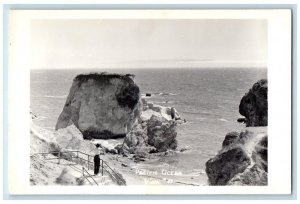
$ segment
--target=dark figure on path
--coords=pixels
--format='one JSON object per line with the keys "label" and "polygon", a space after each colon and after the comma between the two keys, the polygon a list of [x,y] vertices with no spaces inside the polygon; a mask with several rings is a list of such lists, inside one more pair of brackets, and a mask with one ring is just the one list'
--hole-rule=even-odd
{"label": "dark figure on path", "polygon": [[100,164],[100,155],[104,155],[104,152],[101,145],[100,144],[96,144],[96,150],[94,158],[94,173],[96,176],[99,172]]}
{"label": "dark figure on path", "polygon": [[171,119],[174,120],[175,118],[175,108],[173,106],[171,109]]}
{"label": "dark figure on path", "polygon": [[96,154],[94,157],[94,173],[96,176],[99,172],[100,162],[100,158],[99,154]]}

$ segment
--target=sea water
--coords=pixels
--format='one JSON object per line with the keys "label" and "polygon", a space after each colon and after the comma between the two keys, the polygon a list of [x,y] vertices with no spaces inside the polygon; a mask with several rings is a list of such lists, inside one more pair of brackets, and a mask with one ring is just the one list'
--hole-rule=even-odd
{"label": "sea water", "polygon": [[241,130],[245,125],[236,122],[237,118],[241,117],[238,110],[240,101],[243,96],[252,86],[257,81],[263,78],[267,78],[267,69],[251,68],[209,68],[193,69],[184,68],[180,69],[115,69],[111,70],[99,69],[84,69],[36,70],[31,70],[31,87],[30,91],[31,103],[31,111],[38,116],[37,124],[45,128],[53,130],[59,115],[62,110],[74,78],[77,74],[95,72],[129,73],[135,75],[135,81],[140,88],[142,94],[152,93],[148,100],[160,105],[175,107],[178,111],[182,118],[186,119],[188,122],[177,127],[177,132],[178,148],[187,148],[188,150],[184,152],[161,158],[151,163],[151,161],[147,163],[149,171],[153,170],[160,171],[179,172],[184,175],[196,175],[201,177],[203,183],[206,183],[205,166],[205,162],[216,154],[220,150],[223,139],[228,132]]}

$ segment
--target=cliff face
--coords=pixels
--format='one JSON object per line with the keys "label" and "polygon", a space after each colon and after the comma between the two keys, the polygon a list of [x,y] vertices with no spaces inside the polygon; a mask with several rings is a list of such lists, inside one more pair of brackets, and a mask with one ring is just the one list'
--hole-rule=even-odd
{"label": "cliff face", "polygon": [[245,116],[245,119],[241,119],[237,121],[244,121],[247,127],[245,130],[238,132],[231,132],[226,135],[222,144],[222,148],[214,158],[209,159],[206,163],[206,171],[210,185],[267,185],[268,181],[268,165],[267,158],[268,146],[267,127],[257,127],[260,126],[267,126],[268,121],[267,80],[263,79],[255,83],[249,91],[241,100],[239,107],[239,111],[241,115]]}
{"label": "cliff face", "polygon": [[266,79],[262,79],[255,83],[248,93],[245,94],[241,100],[239,107],[239,113],[245,117],[246,126],[267,126],[268,124],[268,102],[267,98],[268,92],[267,80]]}
{"label": "cliff face", "polygon": [[260,128],[247,128],[243,131],[239,133],[236,132],[227,134],[225,139],[223,143],[223,147],[219,153],[213,158],[208,160],[206,163],[206,171],[211,185],[267,185],[267,127],[262,127]]}
{"label": "cliff face", "polygon": [[82,132],[84,139],[105,139],[123,137],[131,130],[132,126],[140,116],[141,112],[140,94],[139,87],[135,84],[130,75],[105,74],[96,74],[78,75],[74,80],[62,112],[59,117],[56,126],[56,130],[66,127],[73,124]]}

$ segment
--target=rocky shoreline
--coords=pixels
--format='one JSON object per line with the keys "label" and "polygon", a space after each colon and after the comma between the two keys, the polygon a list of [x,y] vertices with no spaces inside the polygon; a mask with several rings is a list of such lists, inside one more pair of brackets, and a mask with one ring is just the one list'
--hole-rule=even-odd
{"label": "rocky shoreline", "polygon": [[[187,122],[179,114],[174,107],[166,107],[157,105],[147,100],[147,94],[143,98],[138,86],[134,83],[132,75],[101,74],[93,73],[94,74],[79,75],[74,80],[62,112],[59,117],[54,131],[46,130],[35,125],[34,120],[38,117],[31,112],[31,155],[40,152],[71,150],[77,150],[93,156],[96,152],[95,144],[100,144],[105,153],[102,157],[125,180],[127,185],[207,185],[197,179],[197,175],[186,175],[179,171],[153,165],[161,158],[180,154],[187,149],[183,148],[178,150],[177,133],[176,127]],[[247,94],[241,100],[238,112],[245,117],[237,120],[246,124],[246,128],[242,131],[228,133],[223,142],[222,147],[216,156],[207,161],[205,172],[208,177],[208,185],[267,185],[267,80],[261,80],[254,84]],[[31,156],[31,185],[51,184],[66,185],[82,185],[83,181],[76,176],[72,175],[64,169],[60,169],[53,165],[48,166],[42,163],[36,156]],[[46,181],[46,176],[57,179],[50,182]],[[70,155],[65,155],[67,163]],[[108,182],[103,185],[109,185],[114,183]]]}
{"label": "rocky shoreline", "polygon": [[206,171],[210,185],[239,185],[262,186],[268,184],[268,164],[267,160],[268,156],[268,144],[267,121],[268,116],[267,85],[267,79],[262,79],[255,83],[248,93],[245,94],[241,100],[239,107],[239,113],[245,117],[238,120],[245,123],[247,128],[239,132],[231,132],[226,135],[221,148],[217,155],[206,162]]}
{"label": "rocky shoreline", "polygon": [[[176,128],[177,124],[181,124],[186,122],[178,113],[175,108],[159,106],[147,101],[145,98],[140,97],[139,88],[134,83],[131,75],[125,75],[105,74],[100,74],[79,75],[74,80],[64,107],[62,112],[59,117],[56,125],[56,129],[54,132],[43,130],[32,123],[32,134],[31,149],[40,152],[38,145],[35,145],[37,140],[42,140],[47,148],[42,151],[67,150],[78,150],[92,155],[95,154],[95,144],[100,144],[106,154],[101,157],[110,164],[125,179],[127,184],[174,184],[174,176],[183,177],[171,172],[157,172],[152,174],[142,173],[145,165],[139,165],[140,162],[153,161],[161,157],[176,153],[177,143],[176,137],[177,135]],[[181,185],[189,185],[180,180]],[[128,104],[123,102],[130,100]],[[36,118],[32,116],[32,121]],[[118,139],[120,136],[125,138]]]}
{"label": "rocky shoreline", "polygon": [[[111,167],[123,177],[127,185],[189,185],[198,186],[203,184],[196,179],[197,175],[192,176],[190,175],[185,175],[181,172],[176,170],[172,170],[163,167],[159,168],[158,166],[153,167],[153,163],[157,162],[160,158],[172,156],[182,153],[188,149],[183,148],[178,150],[170,150],[162,152],[146,152],[122,153],[118,153],[116,148],[122,139],[117,140],[113,139],[109,140],[100,140],[96,139],[92,140],[84,140],[81,133],[74,124],[71,125],[65,128],[54,131],[44,129],[34,124],[34,120],[39,118],[36,116],[32,117],[31,130],[31,160],[30,181],[32,185],[82,185],[83,182],[77,174],[77,176],[54,163],[43,162],[42,158],[34,153],[56,151],[75,150],[79,150],[91,155],[95,154],[95,144],[100,144],[105,152],[105,154],[101,156],[102,159],[108,162]],[[62,164],[70,162],[67,158],[73,155],[65,154],[65,159],[61,159]],[[59,178],[61,182],[56,182],[57,178]],[[104,185],[110,185],[114,183],[108,183]]]}

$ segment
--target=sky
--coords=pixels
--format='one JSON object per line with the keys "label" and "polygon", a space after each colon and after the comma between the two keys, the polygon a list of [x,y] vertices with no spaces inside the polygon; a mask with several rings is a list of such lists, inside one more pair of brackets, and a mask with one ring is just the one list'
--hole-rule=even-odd
{"label": "sky", "polygon": [[104,20],[98,19],[81,20],[75,19],[63,19],[61,20],[33,20],[31,23],[31,69],[38,69],[95,68],[185,68],[218,67],[260,67],[265,68],[267,65],[267,20],[222,19],[218,20],[200,19],[185,20],[179,19],[144,19],[112,20],[108,19]]}

